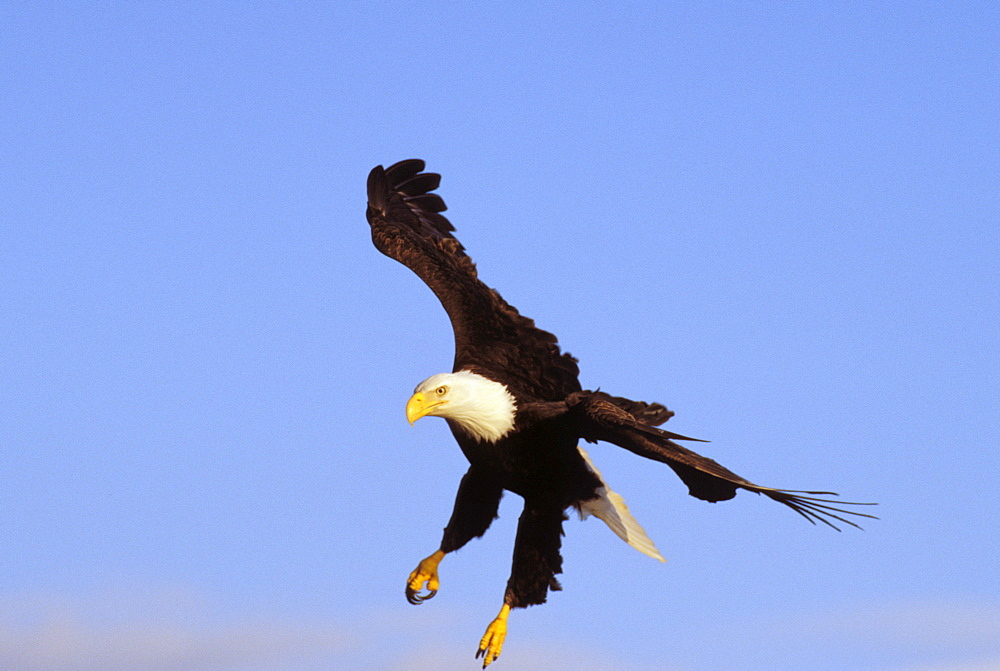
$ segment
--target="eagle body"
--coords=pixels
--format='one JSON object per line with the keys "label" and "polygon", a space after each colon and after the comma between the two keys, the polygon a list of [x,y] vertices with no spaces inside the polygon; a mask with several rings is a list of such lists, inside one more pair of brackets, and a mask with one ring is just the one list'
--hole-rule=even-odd
{"label": "eagle body", "polygon": [[697,440],[657,428],[674,414],[662,405],[631,400],[581,388],[577,360],[560,350],[555,336],[540,329],[479,280],[475,266],[453,234],[453,225],[441,214],[447,207],[435,192],[441,176],[424,171],[424,162],[413,158],[385,168],[378,166],[369,174],[367,217],[376,249],[413,270],[435,293],[450,318],[456,340],[453,372],[435,374],[417,386],[405,409],[410,423],[427,415],[445,418],[455,439],[470,465],[459,486],[453,510],[437,551],[420,562],[407,580],[406,595],[416,605],[434,596],[439,586],[437,568],[443,557],[485,533],[495,517],[505,490],[523,497],[524,507],[519,519],[510,574],[499,615],[489,625],[477,651],[487,667],[501,653],[509,610],[544,603],[549,591],[560,589],[556,576],[562,571],[560,548],[567,509],[576,509],[582,516],[595,515],[631,546],[656,559],[664,561],[617,493],[612,491],[579,443],[605,441],[670,467],[696,498],[713,502],[731,499],[743,488],[784,504],[813,523],[858,525],[844,516],[873,517],[838,506],[871,505],[832,501],[830,492],[784,490],[757,485],[675,442]]}
{"label": "eagle body", "polygon": [[520,496],[527,501],[549,502],[564,509],[571,505],[592,499],[601,483],[588,469],[577,448],[579,440],[574,434],[566,418],[560,417],[535,422],[525,427],[517,421],[510,434],[494,443],[476,441],[465,436],[453,423],[452,432],[470,465],[488,470],[493,480],[502,484],[503,488]]}
{"label": "eagle body", "polygon": [[[565,510],[598,498],[602,482],[589,467],[578,449],[579,440],[568,414],[541,415],[538,410],[554,405],[516,398],[502,381],[464,370],[451,375],[439,373],[417,386],[414,399],[442,397],[448,399],[446,407],[434,407],[425,412],[408,404],[408,417],[414,422],[419,416],[436,415],[444,417],[470,466],[460,488],[453,515],[446,528],[441,548],[446,553],[456,550],[472,538],[482,535],[495,517],[503,492],[510,491],[524,498],[525,510],[519,523],[519,544],[515,549],[514,567],[504,602],[514,608],[544,603],[549,589],[560,589],[555,575],[561,572],[560,548]],[[454,398],[459,393],[461,401],[470,400],[474,408],[483,410],[480,417],[471,417],[468,409]],[[509,427],[502,433],[483,431],[483,425]],[[511,403],[479,401],[483,398],[509,398]],[[457,411],[449,406],[460,405]]]}

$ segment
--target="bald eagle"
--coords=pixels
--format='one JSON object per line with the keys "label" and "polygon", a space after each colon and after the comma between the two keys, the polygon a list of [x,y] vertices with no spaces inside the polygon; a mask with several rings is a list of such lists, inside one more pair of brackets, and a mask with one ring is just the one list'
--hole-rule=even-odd
{"label": "bald eagle", "polygon": [[871,505],[832,501],[834,493],[776,489],[757,485],[675,442],[697,440],[657,428],[674,414],[661,404],[639,402],[580,387],[577,360],[558,348],[556,336],[540,329],[477,278],[476,268],[453,233],[453,225],[440,213],[447,210],[443,199],[433,192],[440,184],[439,174],[424,172],[425,162],[410,158],[386,168],[377,165],[369,174],[367,216],[375,248],[413,270],[434,291],[450,318],[456,340],[453,372],[433,375],[419,384],[405,407],[410,424],[425,416],[443,417],[471,466],[461,480],[453,509],[438,550],[421,561],[405,582],[408,602],[418,605],[436,594],[439,587],[438,567],[443,557],[484,534],[495,518],[504,490],[520,495],[525,503],[517,527],[511,571],[498,616],[489,624],[476,652],[486,667],[501,654],[510,609],[544,603],[549,590],[560,590],[562,524],[569,509],[598,517],[626,542],[654,559],[664,560],[617,493],[610,489],[579,442],[606,441],[671,467],[697,499],[714,502],[732,499],[739,488],[760,494],[787,506],[813,523],[821,522],[837,530],[836,522],[859,526],[845,516],[874,517],[838,506]]}

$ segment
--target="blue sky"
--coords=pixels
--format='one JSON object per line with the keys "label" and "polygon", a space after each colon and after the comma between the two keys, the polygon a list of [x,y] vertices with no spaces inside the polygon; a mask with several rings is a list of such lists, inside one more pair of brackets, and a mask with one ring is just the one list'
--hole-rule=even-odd
{"label": "blue sky", "polygon": [[443,562],[441,593],[419,608],[405,603],[402,586],[417,561],[435,549],[466,463],[441,421],[406,424],[402,407],[416,383],[452,363],[451,327],[432,294],[413,274],[373,249],[364,218],[364,181],[371,166],[419,156],[444,177],[440,193],[483,278],[580,358],[584,386],[666,404],[677,412],[670,429],[711,440],[701,451],[761,485],[838,491],[848,500],[878,501],[881,520],[840,534],[811,526],[779,505],[747,493],[717,506],[694,500],[669,469],[604,444],[589,453],[669,560],[662,565],[628,548],[595,519],[566,523],[564,590],[541,607],[515,612],[500,669],[983,671],[1000,667],[1000,548],[997,539],[1000,150],[999,11],[993,3],[755,3],[539,3],[533,6],[459,3],[32,3],[0,6],[0,647],[0,667],[21,670],[474,669],[473,648],[501,604],[520,501],[509,494],[489,534]]}

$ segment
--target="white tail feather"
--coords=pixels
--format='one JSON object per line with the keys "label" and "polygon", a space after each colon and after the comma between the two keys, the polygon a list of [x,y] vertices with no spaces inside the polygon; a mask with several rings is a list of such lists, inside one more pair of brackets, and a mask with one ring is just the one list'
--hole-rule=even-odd
{"label": "white tail feather", "polygon": [[578,445],[578,450],[589,468],[603,484],[597,491],[598,497],[582,503],[577,507],[582,520],[593,515],[604,522],[619,537],[638,551],[662,562],[666,561],[658,551],[653,542],[646,534],[643,528],[631,514],[623,498],[617,493],[610,489],[584,449]]}

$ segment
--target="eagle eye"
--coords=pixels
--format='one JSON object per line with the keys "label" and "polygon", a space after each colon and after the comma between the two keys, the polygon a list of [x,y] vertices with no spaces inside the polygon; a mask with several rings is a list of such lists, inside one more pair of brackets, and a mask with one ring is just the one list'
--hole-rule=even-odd
{"label": "eagle eye", "polygon": [[442,396],[446,394],[448,389],[447,386],[442,385],[435,390],[435,393],[440,396]]}

